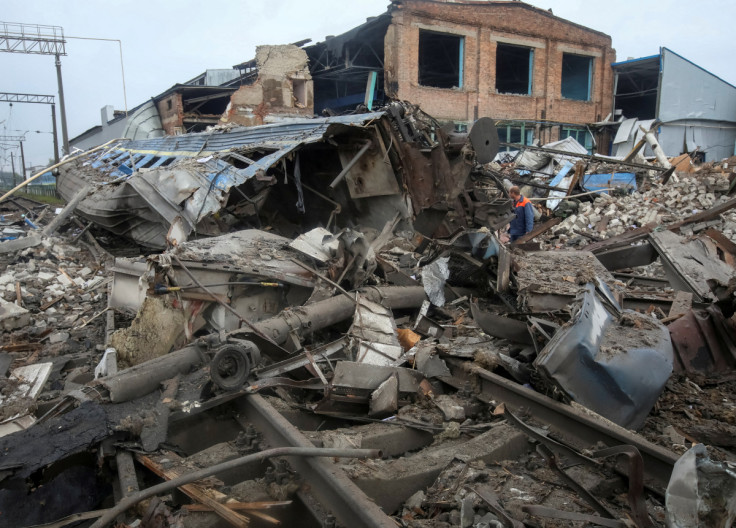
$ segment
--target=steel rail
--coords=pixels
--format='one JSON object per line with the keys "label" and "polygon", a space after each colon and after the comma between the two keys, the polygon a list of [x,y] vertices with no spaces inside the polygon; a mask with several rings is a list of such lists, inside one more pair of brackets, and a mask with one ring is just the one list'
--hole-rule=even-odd
{"label": "steel rail", "polygon": [[[325,507],[329,508],[339,524],[353,528],[396,528],[396,523],[348,477],[346,473],[330,460],[323,458],[287,458],[291,465],[308,485],[310,494]],[[249,422],[262,434],[266,445],[275,446],[314,447],[314,444],[263,398],[257,394],[238,398],[234,403],[241,412],[237,419],[244,428]]]}
{"label": "steel rail", "polygon": [[545,423],[556,436],[571,444],[583,448],[587,448],[601,442],[610,447],[629,445],[636,447],[643,457],[645,483],[651,489],[662,495],[667,486],[675,463],[679,458],[675,453],[648,441],[640,435],[590,414],[559,402],[482,368],[473,368],[471,373],[465,369],[466,362],[448,358],[446,362],[450,368],[453,377],[443,379],[446,383],[459,389],[463,388],[474,379],[478,382],[479,391],[474,395],[484,402],[502,402],[513,411],[525,410],[538,421]]}

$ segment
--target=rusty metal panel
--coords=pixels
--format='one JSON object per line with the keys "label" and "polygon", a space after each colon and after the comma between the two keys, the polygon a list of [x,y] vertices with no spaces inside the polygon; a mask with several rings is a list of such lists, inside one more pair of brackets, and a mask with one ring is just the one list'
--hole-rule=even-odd
{"label": "rusty metal panel", "polygon": [[674,366],[676,372],[696,373],[711,375],[732,370],[736,365],[736,325],[733,319],[726,319],[717,307],[711,306],[705,310],[699,311],[692,310],[684,316],[669,325],[669,329],[675,353],[675,362]]}
{"label": "rusty metal panel", "polygon": [[[345,178],[350,195],[353,199],[398,194],[400,191],[393,168],[388,158],[384,156],[380,150],[371,147],[350,170]],[[355,150],[339,149],[339,155],[343,167],[347,166],[355,155]]]}

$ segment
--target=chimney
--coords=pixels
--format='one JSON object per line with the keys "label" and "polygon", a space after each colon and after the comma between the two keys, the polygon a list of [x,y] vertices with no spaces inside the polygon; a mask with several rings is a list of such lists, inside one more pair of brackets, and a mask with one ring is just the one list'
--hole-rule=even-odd
{"label": "chimney", "polygon": [[113,120],[114,116],[114,105],[107,105],[101,108],[101,123],[103,127],[106,127],[109,121]]}

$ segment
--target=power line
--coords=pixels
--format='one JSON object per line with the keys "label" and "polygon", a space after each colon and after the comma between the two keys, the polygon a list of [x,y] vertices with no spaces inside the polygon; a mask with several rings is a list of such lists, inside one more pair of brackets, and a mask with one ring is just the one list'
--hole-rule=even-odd
{"label": "power line", "polygon": [[86,37],[66,36],[67,39],[88,40],[96,41],[100,41],[117,42],[119,47],[120,63],[121,67],[124,102],[126,117],[128,114],[128,110],[126,89],[125,80],[124,64],[123,60],[122,43],[119,39],[98,38]]}

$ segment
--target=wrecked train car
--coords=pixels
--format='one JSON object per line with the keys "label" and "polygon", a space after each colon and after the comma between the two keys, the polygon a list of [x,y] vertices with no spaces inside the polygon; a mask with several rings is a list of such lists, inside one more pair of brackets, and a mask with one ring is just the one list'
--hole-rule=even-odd
{"label": "wrecked train car", "polygon": [[448,234],[468,224],[468,217],[492,228],[505,224],[511,206],[503,191],[475,193],[468,177],[476,161],[490,161],[497,150],[498,136],[491,120],[480,120],[469,134],[446,134],[432,118],[409,104],[393,103],[383,111],[336,117],[298,120],[249,128],[215,128],[208,132],[153,139],[119,142],[65,167],[58,178],[59,194],[70,201],[90,183],[92,192],[78,204],[77,213],[116,235],[130,239],[148,249],[164,249],[168,243],[179,243],[190,237],[215,236],[242,229],[269,226],[279,233],[292,238],[317,226],[329,229],[349,227],[381,231],[388,218],[396,217],[425,236]]}

